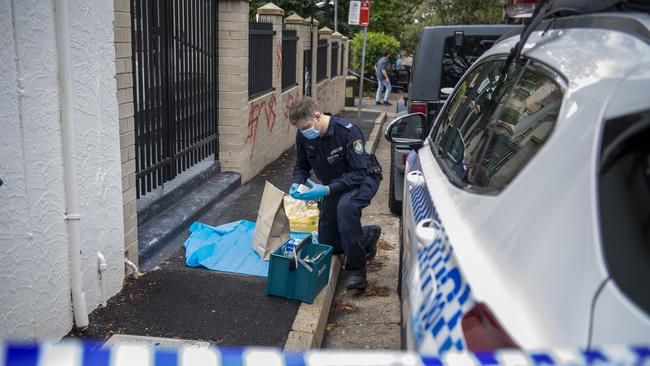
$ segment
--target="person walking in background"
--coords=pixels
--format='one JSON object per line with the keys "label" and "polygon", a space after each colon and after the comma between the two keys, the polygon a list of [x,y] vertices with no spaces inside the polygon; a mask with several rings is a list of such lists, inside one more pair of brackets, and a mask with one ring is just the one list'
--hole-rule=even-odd
{"label": "person walking in background", "polygon": [[389,63],[388,56],[389,58],[389,52],[384,52],[383,57],[378,60],[375,65],[376,76],[378,85],[376,95],[376,105],[382,105],[381,99],[381,93],[383,88],[385,88],[385,93],[383,103],[383,105],[392,105],[388,102],[391,90],[391,86],[387,71]]}

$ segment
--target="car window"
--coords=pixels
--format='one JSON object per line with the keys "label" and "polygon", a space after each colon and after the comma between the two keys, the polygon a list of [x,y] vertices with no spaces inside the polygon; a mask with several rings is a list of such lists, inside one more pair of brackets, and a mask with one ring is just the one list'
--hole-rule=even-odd
{"label": "car window", "polygon": [[454,88],[462,76],[479,57],[492,46],[498,37],[496,36],[483,36],[479,37],[471,36],[464,36],[462,46],[457,46],[454,37],[450,36],[445,39],[440,80],[441,80],[440,88]]}
{"label": "car window", "polygon": [[608,271],[616,284],[623,293],[646,313],[650,313],[650,153],[648,146],[650,138],[650,109],[626,116],[607,121],[602,136],[600,171],[598,177],[599,216],[603,250]]}
{"label": "car window", "polygon": [[559,112],[563,95],[562,87],[556,82],[557,75],[544,66],[529,61],[525,66],[512,65],[506,74],[506,78],[498,91],[499,95],[494,95],[503,61],[491,61],[477,67],[472,71],[454,93],[452,99],[441,116],[433,137],[433,147],[440,161],[455,184],[480,192],[495,193],[503,189],[539,149],[551,133]]}

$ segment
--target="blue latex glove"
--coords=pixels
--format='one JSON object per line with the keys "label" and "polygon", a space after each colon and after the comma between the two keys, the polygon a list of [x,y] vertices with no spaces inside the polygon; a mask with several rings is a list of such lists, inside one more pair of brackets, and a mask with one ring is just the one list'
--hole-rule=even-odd
{"label": "blue latex glove", "polygon": [[299,184],[297,183],[293,183],[290,188],[289,193],[292,198],[298,199],[297,195],[299,194],[298,191]]}
{"label": "blue latex glove", "polygon": [[302,193],[298,193],[295,198],[308,201],[316,201],[325,196],[329,194],[329,187],[324,185],[318,184],[309,179],[308,179],[307,184],[311,189],[307,191]]}

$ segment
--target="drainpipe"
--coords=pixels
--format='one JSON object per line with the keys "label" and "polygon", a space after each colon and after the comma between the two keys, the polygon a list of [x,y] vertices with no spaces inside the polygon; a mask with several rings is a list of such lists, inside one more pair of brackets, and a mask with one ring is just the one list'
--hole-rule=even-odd
{"label": "drainpipe", "polygon": [[103,307],[106,307],[107,305],[105,294],[104,278],[103,274],[107,269],[107,264],[105,258],[101,252],[97,252],[97,261],[99,278],[100,292],[100,299]]}
{"label": "drainpipe", "polygon": [[70,270],[72,299],[75,324],[77,328],[83,328],[89,325],[85,294],[82,289],[80,222],[80,214],[78,198],[78,185],[75,166],[76,148],[76,138],[75,125],[73,117],[72,97],[73,97],[71,68],[70,47],[68,29],[68,5],[66,0],[55,0],[54,6],[59,85],[60,111],[64,168],[64,176],[66,209],[65,218],[69,239]]}
{"label": "drainpipe", "polygon": [[131,261],[127,258],[125,258],[125,263],[131,270],[131,274],[134,279],[137,279],[139,275],[139,270],[137,266]]}

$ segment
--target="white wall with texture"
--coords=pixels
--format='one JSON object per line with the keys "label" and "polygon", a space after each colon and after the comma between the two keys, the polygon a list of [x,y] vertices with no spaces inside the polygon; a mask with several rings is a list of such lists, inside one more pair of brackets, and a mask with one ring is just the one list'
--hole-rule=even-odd
{"label": "white wall with texture", "polygon": [[[65,202],[64,172],[62,150],[56,39],[54,20],[54,3],[50,1],[0,0],[0,95],[0,178],[4,183],[0,189],[0,339],[57,339],[68,333],[73,324],[70,282],[68,237],[64,220]],[[68,4],[73,83],[73,103],[77,142],[76,171],[78,176],[81,211],[81,245],[83,284],[89,313],[97,307],[103,296],[110,297],[121,289],[124,273],[123,256],[124,252],[118,114],[114,62],[113,1],[97,1],[69,0]],[[97,268],[97,252],[103,252],[109,268],[103,276],[103,295]]]}

